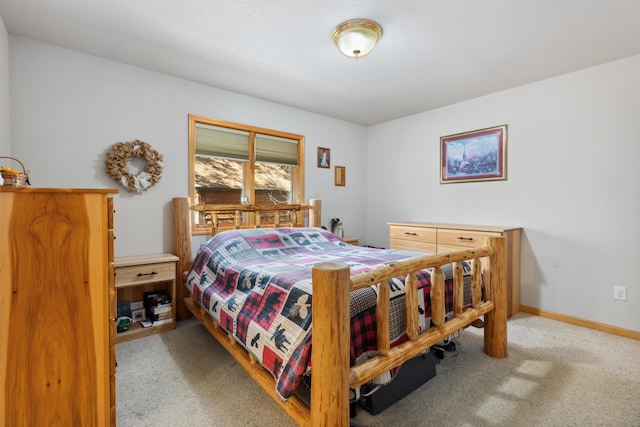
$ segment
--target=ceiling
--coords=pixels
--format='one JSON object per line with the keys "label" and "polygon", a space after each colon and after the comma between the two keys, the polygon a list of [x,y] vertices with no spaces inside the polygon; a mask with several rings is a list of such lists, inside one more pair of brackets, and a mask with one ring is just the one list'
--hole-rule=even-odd
{"label": "ceiling", "polygon": [[[10,34],[19,35],[285,105],[367,126],[376,124],[615,60],[640,54],[640,0],[398,0],[166,0],[0,0],[0,14]],[[371,54],[357,61],[342,56],[329,36],[336,25],[350,18],[368,18],[383,26],[383,38]]]}

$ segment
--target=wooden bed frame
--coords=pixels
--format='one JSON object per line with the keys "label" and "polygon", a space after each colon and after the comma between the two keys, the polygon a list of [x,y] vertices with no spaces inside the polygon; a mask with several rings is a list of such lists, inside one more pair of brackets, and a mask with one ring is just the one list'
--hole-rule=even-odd
{"label": "wooden bed frame", "polygon": [[[470,325],[484,324],[484,352],[494,358],[507,358],[507,309],[503,237],[487,238],[487,246],[463,251],[423,257],[398,262],[367,272],[351,276],[348,265],[337,262],[316,263],[312,272],[313,294],[313,327],[311,401],[310,407],[295,395],[283,402],[276,394],[274,377],[217,324],[189,295],[183,281],[184,275],[179,273],[178,301],[183,299],[185,308],[178,306],[178,320],[193,314],[250,375],[300,426],[349,426],[349,389],[365,384],[382,373],[398,366],[443,340],[455,332]],[[377,339],[379,355],[356,366],[350,367],[349,293],[355,289],[378,284],[379,296],[377,311]],[[236,222],[232,228],[240,228],[239,220],[240,214],[274,210],[274,206],[236,205],[209,205],[190,208],[188,198],[174,198],[173,202],[174,220],[174,253],[180,258],[178,272],[187,271],[192,261],[190,220],[194,210],[208,210],[214,214],[222,212],[235,214]],[[389,329],[389,287],[386,279],[406,274],[407,334],[410,340],[390,348]],[[418,326],[418,287],[415,271],[433,267],[431,295],[432,320],[435,326],[420,333]],[[308,210],[308,226],[321,226],[320,200],[312,200],[309,205],[278,206],[275,210],[293,210],[298,222],[294,226],[304,224],[304,212]],[[454,318],[445,319],[444,275],[440,267],[454,262]],[[472,307],[463,308],[463,273],[460,261],[472,261]],[[483,271],[490,278],[484,285],[484,297],[481,283]],[[252,220],[252,226],[274,226],[260,223]]]}

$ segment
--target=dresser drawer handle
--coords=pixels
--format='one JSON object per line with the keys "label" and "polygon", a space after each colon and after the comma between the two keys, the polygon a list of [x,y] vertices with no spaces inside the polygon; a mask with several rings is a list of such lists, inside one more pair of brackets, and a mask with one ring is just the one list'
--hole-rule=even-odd
{"label": "dresser drawer handle", "polygon": [[405,232],[405,235],[416,236],[417,236],[417,233],[413,232]]}
{"label": "dresser drawer handle", "polygon": [[158,274],[158,273],[153,271],[150,273],[139,273],[138,272],[137,277],[147,276],[150,276]]}
{"label": "dresser drawer handle", "polygon": [[460,240],[473,241],[473,238],[467,237],[458,237],[458,240]]}

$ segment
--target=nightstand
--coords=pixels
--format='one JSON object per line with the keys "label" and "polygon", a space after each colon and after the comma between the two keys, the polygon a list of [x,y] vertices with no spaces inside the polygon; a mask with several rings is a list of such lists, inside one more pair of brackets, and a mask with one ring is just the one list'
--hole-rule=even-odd
{"label": "nightstand", "polygon": [[[172,254],[156,254],[150,255],[123,257],[116,257],[114,262],[115,272],[115,283],[116,299],[118,306],[130,304],[134,321],[128,330],[116,333],[116,342],[123,342],[157,333],[175,329],[176,325],[175,309],[176,305],[176,268],[178,257]],[[146,318],[143,299],[147,296],[154,293],[167,295],[171,302],[168,312],[163,315],[161,320],[154,321],[152,325],[144,328],[140,319]]]}

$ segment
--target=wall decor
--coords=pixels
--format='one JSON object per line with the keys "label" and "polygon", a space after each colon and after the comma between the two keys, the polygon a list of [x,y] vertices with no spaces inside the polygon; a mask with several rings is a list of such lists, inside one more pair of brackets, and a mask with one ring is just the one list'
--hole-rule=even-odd
{"label": "wall decor", "polygon": [[318,147],[317,150],[317,167],[320,168],[330,168],[330,148]]}
{"label": "wall decor", "polygon": [[344,166],[335,166],[334,175],[334,185],[337,186],[346,186],[346,167]]}
{"label": "wall decor", "polygon": [[[163,156],[153,149],[150,144],[137,140],[130,142],[119,142],[113,145],[111,149],[107,154],[105,165],[106,172],[118,183],[129,189],[129,192],[134,192],[141,193],[160,180],[163,169]],[[138,175],[133,175],[129,170],[129,162],[134,157],[144,158],[147,162],[145,167]]]}
{"label": "wall decor", "polygon": [[506,159],[507,125],[493,127],[440,137],[440,184],[449,183],[483,181],[506,180]]}

